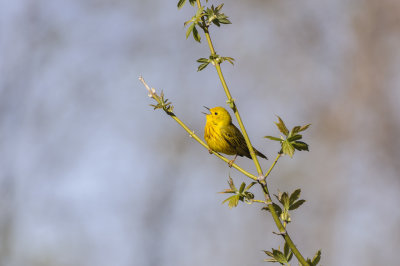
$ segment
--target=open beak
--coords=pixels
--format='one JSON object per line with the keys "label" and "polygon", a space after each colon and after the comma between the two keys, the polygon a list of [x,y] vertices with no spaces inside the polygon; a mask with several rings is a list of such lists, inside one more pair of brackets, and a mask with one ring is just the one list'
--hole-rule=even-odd
{"label": "open beak", "polygon": [[[206,115],[209,115],[211,113],[200,112]],[[208,110],[209,110],[211,109],[205,106],[202,106]]]}

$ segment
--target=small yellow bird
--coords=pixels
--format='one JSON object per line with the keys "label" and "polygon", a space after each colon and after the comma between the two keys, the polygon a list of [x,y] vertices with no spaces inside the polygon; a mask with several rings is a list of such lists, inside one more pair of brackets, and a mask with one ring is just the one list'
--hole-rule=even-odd
{"label": "small yellow bird", "polygon": [[[206,114],[206,123],[205,128],[204,137],[209,147],[210,151],[220,152],[229,155],[235,155],[234,159],[229,162],[229,166],[231,167],[235,160],[237,156],[245,156],[251,159],[250,153],[244,138],[242,134],[238,128],[232,123],[231,117],[228,111],[222,107],[218,107],[210,108],[203,106],[211,113],[203,113]],[[261,157],[267,159],[267,157],[253,147],[256,154]]]}

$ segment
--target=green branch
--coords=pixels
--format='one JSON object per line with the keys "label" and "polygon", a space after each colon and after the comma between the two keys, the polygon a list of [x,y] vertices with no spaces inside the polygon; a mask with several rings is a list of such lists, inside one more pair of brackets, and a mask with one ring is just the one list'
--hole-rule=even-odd
{"label": "green branch", "polygon": [[[287,231],[279,218],[271,199],[267,184],[265,181],[265,183],[259,182],[262,187],[266,201],[267,206],[279,231],[278,235],[282,235],[282,236],[300,263],[304,266],[309,266],[309,264],[299,251],[294,243],[290,237]],[[274,163],[273,165],[275,165],[276,161],[280,158],[277,155],[277,158]],[[269,169],[269,173],[272,170],[273,166]]]}
{"label": "green branch", "polygon": [[[237,119],[240,128],[242,132],[249,150],[252,159],[256,167],[258,174],[258,181],[261,186],[265,196],[268,208],[269,209],[275,223],[278,228],[280,233],[284,238],[286,242],[295,255],[299,262],[303,265],[309,265],[306,260],[301,254],[291,239],[278,216],[274,207],[272,203],[271,198],[265,179],[270,173],[276,164],[282,153],[278,153],[278,155],[265,176],[263,174],[261,167],[250,140],[234,100],[232,97],[222,72],[220,64],[220,61],[215,60],[213,65],[214,65],[216,69],[224,90],[227,97],[227,102],[232,109]],[[210,27],[206,24],[204,16],[201,17],[202,23],[201,27],[205,34],[210,51],[212,56],[216,54],[208,29]],[[199,10],[202,9],[200,0],[196,0],[197,6]]]}
{"label": "green branch", "polygon": [[281,157],[282,153],[280,151],[272,164],[269,169],[264,176],[263,180],[264,178],[264,180],[268,177],[272,170],[275,166],[280,157]]}
{"label": "green branch", "polygon": [[[219,61],[214,61],[214,65],[216,69],[221,82],[225,92],[228,99],[227,104],[228,102],[233,111],[237,119],[240,128],[242,132],[251,155],[253,161],[254,161],[259,177],[263,176],[262,170],[257,157],[252,146],[248,135],[236,106],[234,100],[231,95],[227,85],[221,69]],[[209,26],[206,23],[204,17],[202,17],[202,28],[204,31],[208,44],[210,51],[212,55],[216,54],[208,29]],[[196,0],[197,5],[200,10],[201,8],[201,4],[200,0]]]}

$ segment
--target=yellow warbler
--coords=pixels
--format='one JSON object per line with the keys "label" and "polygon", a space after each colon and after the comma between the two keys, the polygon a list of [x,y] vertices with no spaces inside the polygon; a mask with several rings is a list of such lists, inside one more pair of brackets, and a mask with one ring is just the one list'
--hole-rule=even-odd
{"label": "yellow warbler", "polygon": [[[210,111],[209,115],[206,113],[206,123],[205,128],[204,137],[208,145],[210,150],[223,153],[229,155],[235,155],[234,159],[229,162],[229,166],[231,167],[237,156],[245,156],[251,159],[250,153],[244,138],[242,134],[238,128],[232,123],[231,117],[228,111],[222,107],[216,107],[209,109],[208,107],[204,107]],[[257,150],[253,148],[256,154],[261,157],[267,159],[267,157]]]}

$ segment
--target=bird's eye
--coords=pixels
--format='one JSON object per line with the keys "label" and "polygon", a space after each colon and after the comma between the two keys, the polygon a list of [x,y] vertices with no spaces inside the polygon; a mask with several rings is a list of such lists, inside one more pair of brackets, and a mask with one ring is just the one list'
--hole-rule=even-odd
{"label": "bird's eye", "polygon": [[218,115],[218,113],[216,112],[213,114]]}

